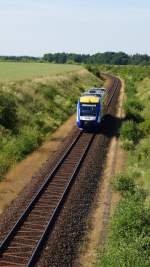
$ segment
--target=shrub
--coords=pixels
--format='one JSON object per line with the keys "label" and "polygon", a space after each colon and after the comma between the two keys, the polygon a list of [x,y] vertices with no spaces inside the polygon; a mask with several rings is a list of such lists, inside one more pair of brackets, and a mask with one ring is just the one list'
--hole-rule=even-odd
{"label": "shrub", "polygon": [[126,119],[136,121],[134,122],[140,123],[138,122],[143,122],[144,120],[141,114],[140,113],[144,108],[143,104],[139,101],[136,99],[131,98],[130,100],[130,98],[125,102],[124,107],[124,108],[126,115]]}
{"label": "shrub", "polygon": [[5,146],[2,156],[8,161],[8,165],[10,166],[22,159],[29,153],[33,151],[33,150],[37,148],[41,141],[41,138],[35,129],[32,129],[28,127],[24,127],[21,131],[19,135],[12,137],[8,143]]}
{"label": "shrub", "polygon": [[127,151],[132,150],[133,150],[135,145],[134,144],[132,140],[125,139],[124,141],[123,139],[122,148]]}
{"label": "shrub", "polygon": [[134,97],[137,92],[134,82],[132,80],[126,79],[126,92],[128,97]]}
{"label": "shrub", "polygon": [[150,118],[147,119],[141,123],[140,124],[140,129],[144,132],[145,136],[150,134]]}
{"label": "shrub", "polygon": [[40,88],[41,94],[42,92],[45,98],[53,100],[54,99],[56,94],[57,94],[57,92],[55,88],[51,87],[48,85],[43,85],[41,89]]}
{"label": "shrub", "polygon": [[115,189],[118,191],[123,192],[127,192],[134,193],[135,191],[135,183],[133,179],[130,175],[126,173],[121,173],[123,174],[119,174],[116,178],[114,184]]}
{"label": "shrub", "polygon": [[132,120],[138,123],[140,123],[144,121],[144,119],[142,115],[141,115],[139,111],[131,107],[128,107],[128,109],[126,109],[126,119],[128,120]]}
{"label": "shrub", "polygon": [[94,65],[88,65],[84,66],[86,67],[88,71],[92,72],[93,74],[99,78],[100,78],[100,71],[98,66]]}
{"label": "shrub", "polygon": [[132,121],[127,121],[125,122],[124,122],[120,132],[122,140],[127,140],[131,141],[135,144],[139,142],[139,141],[144,135],[143,131],[140,128],[137,123],[136,123]]}
{"label": "shrub", "polygon": [[134,98],[130,98],[125,102],[124,107],[126,112],[126,109],[129,110],[127,109],[131,107],[137,110],[142,111],[144,108],[144,106],[138,99]]}
{"label": "shrub", "polygon": [[0,155],[0,181],[2,181],[5,177],[4,178],[4,173],[6,173],[7,172],[10,165],[9,166],[10,163],[8,159],[9,158],[5,158],[4,155]]}
{"label": "shrub", "polygon": [[31,152],[38,147],[42,140],[41,136],[38,133],[35,129],[27,128],[29,127],[25,127],[21,130],[21,134],[16,145],[18,148],[19,154],[20,152],[21,158],[22,158]]}
{"label": "shrub", "polygon": [[0,146],[1,152],[3,148],[11,138],[11,131],[0,125]]}
{"label": "shrub", "polygon": [[0,124],[4,126],[5,128],[13,130],[16,126],[17,122],[17,107],[15,97],[11,94],[7,92],[3,93],[4,92],[0,92]]}

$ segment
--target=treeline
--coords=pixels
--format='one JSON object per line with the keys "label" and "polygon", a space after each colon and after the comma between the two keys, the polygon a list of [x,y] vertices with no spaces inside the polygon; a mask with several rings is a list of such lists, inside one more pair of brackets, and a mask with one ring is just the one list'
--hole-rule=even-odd
{"label": "treeline", "polygon": [[16,62],[37,62],[41,61],[41,58],[37,57],[27,56],[0,56],[0,61],[7,61],[11,62],[9,61]]}
{"label": "treeline", "polygon": [[122,65],[150,65],[150,56],[146,54],[145,55],[139,54],[129,55],[123,52],[111,52],[97,53],[93,55],[87,54],[66,53],[62,52],[64,53],[50,53],[46,54],[45,53],[43,57],[17,56],[0,56],[0,61],[8,61],[29,62],[46,62],[62,64],[66,63],[71,64],[77,63],[78,64],[101,64]]}
{"label": "treeline", "polygon": [[44,55],[43,58],[44,61],[58,63],[74,63],[95,64],[102,64],[121,65],[150,65],[150,56],[146,55],[137,54],[133,55],[127,55],[126,53],[122,52],[106,52],[102,53],[97,53],[93,55],[78,54],[68,53],[53,53],[55,54],[49,53]]}

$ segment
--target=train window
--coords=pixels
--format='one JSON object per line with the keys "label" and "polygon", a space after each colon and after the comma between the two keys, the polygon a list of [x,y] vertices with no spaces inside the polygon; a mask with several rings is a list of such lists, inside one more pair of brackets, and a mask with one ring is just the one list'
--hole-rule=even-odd
{"label": "train window", "polygon": [[80,109],[80,115],[83,116],[96,116],[96,105],[89,105],[81,104]]}

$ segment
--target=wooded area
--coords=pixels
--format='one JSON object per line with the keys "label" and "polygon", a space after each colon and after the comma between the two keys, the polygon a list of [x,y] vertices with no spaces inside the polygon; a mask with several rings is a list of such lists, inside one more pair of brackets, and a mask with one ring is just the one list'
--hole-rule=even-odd
{"label": "wooded area", "polygon": [[101,64],[122,65],[150,65],[150,56],[146,54],[142,55],[143,54],[139,54],[129,55],[123,52],[111,52],[97,53],[92,55],[88,54],[64,53],[65,52],[63,52],[61,53],[48,53],[43,55],[43,57],[38,57],[20,56],[0,56],[0,60],[3,61],[9,61],[30,62],[34,62],[32,61],[39,62],[47,62],[63,64],[66,63],[72,64],[70,63],[75,63],[82,64],[80,63],[87,64]]}

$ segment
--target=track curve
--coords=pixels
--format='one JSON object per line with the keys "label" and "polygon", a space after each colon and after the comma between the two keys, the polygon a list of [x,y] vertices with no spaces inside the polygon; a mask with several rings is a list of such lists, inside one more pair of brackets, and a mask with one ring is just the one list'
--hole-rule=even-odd
{"label": "track curve", "polygon": [[[81,164],[82,164],[95,137],[95,134],[91,133],[79,132],[74,140],[47,178],[28,206],[1,244],[0,249],[1,256],[0,261],[0,267],[12,266],[29,267],[34,266],[38,255],[46,239],[48,234],[51,230],[60,211],[64,203],[71,186],[76,176],[79,172]],[[107,75],[112,80],[112,84],[108,90],[106,102],[106,112],[110,114],[113,105],[113,101],[118,93],[120,88],[120,80],[111,75]]]}

